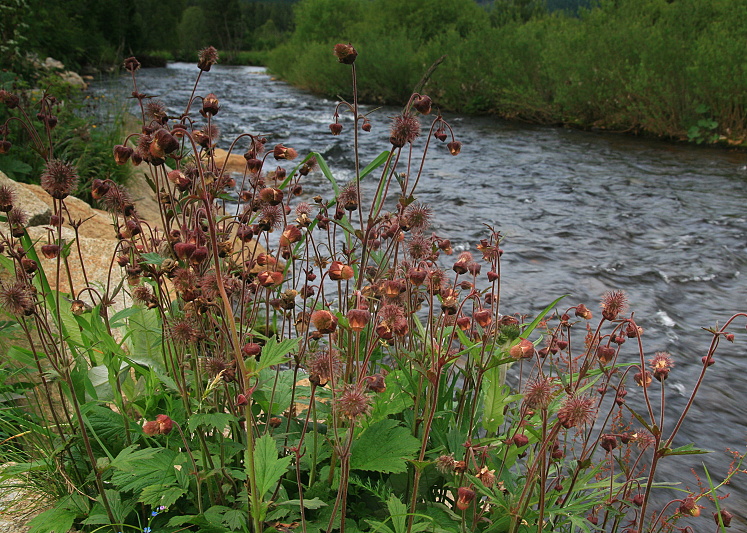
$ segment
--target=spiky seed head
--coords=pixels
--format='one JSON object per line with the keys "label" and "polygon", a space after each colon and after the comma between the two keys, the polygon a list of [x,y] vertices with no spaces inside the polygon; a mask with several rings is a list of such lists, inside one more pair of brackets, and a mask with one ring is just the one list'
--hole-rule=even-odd
{"label": "spiky seed head", "polygon": [[602,314],[605,319],[609,321],[615,320],[618,316],[626,310],[627,306],[627,298],[624,292],[620,291],[608,291],[603,297],[601,304]]}
{"label": "spiky seed head", "polygon": [[198,53],[198,63],[197,65],[199,69],[206,72],[210,71],[211,67],[218,62],[218,51],[212,46],[201,49]]}
{"label": "spiky seed head", "polygon": [[592,398],[585,396],[568,396],[564,401],[558,412],[557,416],[563,427],[570,428],[587,425],[592,423],[596,416],[596,409],[595,402]]}
{"label": "spiky seed head", "polygon": [[40,183],[43,189],[49,193],[53,198],[60,199],[64,199],[73,191],[78,179],[77,171],[73,165],[57,159],[52,159],[47,162],[45,170],[42,174],[40,179]]}

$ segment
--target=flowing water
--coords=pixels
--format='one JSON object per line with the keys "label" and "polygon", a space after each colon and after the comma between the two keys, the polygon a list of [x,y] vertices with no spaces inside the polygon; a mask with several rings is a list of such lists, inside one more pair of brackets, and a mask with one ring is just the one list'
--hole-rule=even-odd
{"label": "flowing water", "polygon": [[[679,145],[615,135],[503,123],[494,119],[446,115],[463,147],[461,155],[452,158],[441,143],[432,150],[416,196],[435,208],[435,233],[451,239],[457,250],[472,249],[487,234],[483,222],[500,230],[504,236],[502,312],[536,314],[560,294],[567,294],[567,306],[583,303],[597,314],[600,297],[608,290],[625,290],[638,323],[645,329],[643,341],[648,356],[657,351],[671,351],[676,364],[666,384],[671,389],[667,407],[674,414],[686,404],[712,336],[701,328],[723,323],[731,314],[747,310],[747,203],[747,154],[724,150]],[[262,68],[217,66],[202,78],[198,94],[217,93],[223,110],[216,116],[224,149],[237,134],[245,132],[266,134],[270,147],[279,141],[303,154],[313,150],[323,154],[335,174],[344,180],[352,174],[350,117],[342,113],[345,130],[338,138],[329,133],[335,102],[311,95],[270,78]],[[744,319],[734,325],[735,344],[724,342],[675,446],[691,442],[716,452],[703,459],[715,479],[725,474],[730,458],[724,449],[744,450],[747,443],[747,333]],[[142,70],[138,74],[139,91],[162,98],[168,105],[185,104],[198,71],[194,65],[174,64],[167,68]],[[372,113],[373,131],[362,135],[362,152],[371,158],[388,148],[388,122],[397,110],[384,108]],[[728,489],[732,496],[724,503],[737,517],[731,531],[744,527],[747,513],[747,477],[741,476]],[[697,487],[688,467],[700,465],[702,455],[662,462],[662,479],[675,477],[692,488]],[[328,183],[319,175],[304,184],[309,197],[319,193],[329,198]],[[128,85],[126,76],[115,82],[95,86],[94,90],[111,92]]]}

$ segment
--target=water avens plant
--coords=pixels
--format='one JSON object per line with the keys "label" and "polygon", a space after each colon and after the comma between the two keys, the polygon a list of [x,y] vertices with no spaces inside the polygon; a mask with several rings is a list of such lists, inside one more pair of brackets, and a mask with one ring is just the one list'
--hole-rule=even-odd
{"label": "water avens plant", "polygon": [[[93,181],[91,194],[111,215],[114,239],[110,253],[113,273],[107,280],[89,280],[77,241],[83,221],[71,219],[67,206],[76,176],[74,164],[55,158],[54,122],[47,94],[35,120],[21,108],[2,128],[4,148],[15,127],[25,127],[47,165],[41,184],[55,200],[45,239],[33,241],[26,230],[26,218],[10,187],[0,189],[2,265],[8,272],[0,283],[0,304],[13,318],[23,341],[8,351],[2,365],[4,382],[22,394],[4,399],[2,457],[8,462],[1,475],[50,494],[56,504],[31,522],[32,532],[66,531],[72,526],[89,531],[214,531],[393,532],[692,531],[695,516],[711,530],[724,530],[732,520],[720,490],[741,468],[742,456],[737,454],[724,480],[660,501],[655,470],[671,456],[703,453],[693,445],[673,445],[723,340],[735,342],[734,329],[747,315],[739,312],[708,332],[713,339],[685,408],[675,414],[666,406],[668,376],[677,370],[677,354],[646,352],[643,333],[620,290],[605,293],[599,306],[567,303],[561,295],[534,318],[501,310],[501,233],[489,226],[474,248],[453,257],[449,236],[435,234],[430,226],[438,208],[417,202],[418,184],[433,149],[460,155],[462,145],[421,85],[387,127],[392,149],[373,156],[359,152],[359,136],[380,134],[376,113],[363,113],[357,101],[356,48],[341,42],[333,53],[351,74],[354,98],[331,109],[330,133],[350,137],[355,168],[349,181],[340,183],[319,153],[300,154],[281,143],[270,147],[267,135],[244,133],[232,141],[227,154],[243,153],[244,171],[232,174],[215,152],[222,109],[219,94],[198,95],[199,81],[218,59],[213,47],[200,51],[198,78],[181,114],[137,89],[138,60],[126,59],[141,120],[140,128],[112,149],[118,164],[143,166],[161,210],[154,220],[145,220],[125,188],[105,178]],[[329,195],[309,198],[303,189],[308,181],[327,179]],[[17,97],[0,91],[2,104],[17,109]],[[83,284],[74,285],[71,272],[83,271]]]}

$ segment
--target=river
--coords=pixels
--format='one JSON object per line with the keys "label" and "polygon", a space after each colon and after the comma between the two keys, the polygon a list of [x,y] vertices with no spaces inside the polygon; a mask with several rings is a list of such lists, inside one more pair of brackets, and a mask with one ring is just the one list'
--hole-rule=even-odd
{"label": "river", "polygon": [[[512,124],[488,118],[445,115],[463,144],[462,154],[452,158],[442,146],[432,152],[416,198],[435,207],[435,233],[451,239],[457,249],[472,249],[485,234],[482,222],[493,226],[504,234],[502,312],[536,314],[558,295],[567,294],[566,304],[584,303],[597,314],[601,296],[608,290],[624,289],[639,324],[643,326],[645,352],[670,351],[676,364],[667,382],[671,394],[667,405],[673,414],[683,407],[701,367],[700,359],[706,352],[712,336],[701,328],[722,323],[734,313],[747,310],[747,184],[747,155],[739,152],[646,140],[626,136]],[[321,151],[338,177],[351,176],[350,117],[341,115],[347,131],[337,138],[328,129],[335,104],[272,79],[262,68],[215,66],[202,80],[198,94],[217,93],[222,109],[216,118],[224,149],[236,134],[247,132],[267,134],[270,145],[281,142],[303,153]],[[736,335],[734,345],[724,341],[676,445],[692,442],[715,452],[703,458],[715,480],[724,476],[729,460],[725,448],[744,451],[747,440],[747,363],[747,333],[743,319],[732,329]],[[162,69],[144,69],[138,73],[139,91],[162,98],[168,104],[184,106],[198,71],[193,64],[172,64]],[[397,110],[384,108],[372,113],[373,131],[362,136],[363,153],[373,157],[388,147],[388,123]],[[662,479],[675,477],[693,489],[697,486],[688,466],[699,466],[703,455],[663,461]],[[747,515],[747,479],[742,474],[728,489],[732,496],[722,503],[738,517]],[[94,85],[94,90],[112,93],[119,86],[131,91],[126,78]],[[330,195],[320,175],[306,185],[306,194]],[[743,519],[735,518],[731,531],[747,528]]]}

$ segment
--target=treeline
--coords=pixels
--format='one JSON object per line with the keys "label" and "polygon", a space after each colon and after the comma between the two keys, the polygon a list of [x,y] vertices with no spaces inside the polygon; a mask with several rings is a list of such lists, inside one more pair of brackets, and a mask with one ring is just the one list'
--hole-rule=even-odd
{"label": "treeline", "polygon": [[352,42],[359,51],[357,66],[364,97],[370,102],[403,103],[424,73],[439,57],[446,56],[424,89],[444,110],[495,115],[541,123],[564,124],[708,142],[720,141],[741,142],[747,133],[747,69],[743,61],[747,31],[747,0],[598,0],[588,9],[578,2],[574,9],[548,12],[544,3],[533,0],[496,0],[485,7],[471,0],[303,0],[295,7],[295,30],[289,40],[270,55],[269,65],[273,72],[296,85],[333,97],[347,95],[349,71],[336,63],[330,48],[336,41]]}
{"label": "treeline", "polygon": [[72,68],[105,68],[119,63],[124,56],[137,55],[146,59],[151,56],[185,59],[193,59],[197,49],[210,45],[218,47],[227,61],[245,50],[263,51],[277,46],[291,29],[293,0],[1,0],[0,5],[0,68],[19,72],[28,67],[27,56],[30,52],[41,57],[52,56]]}

